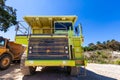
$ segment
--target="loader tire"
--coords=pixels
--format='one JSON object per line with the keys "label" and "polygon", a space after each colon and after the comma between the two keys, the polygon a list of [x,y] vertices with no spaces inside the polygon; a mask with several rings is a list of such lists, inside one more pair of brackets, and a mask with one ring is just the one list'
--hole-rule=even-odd
{"label": "loader tire", "polygon": [[23,75],[31,75],[35,73],[36,67],[29,66],[25,66],[26,55],[24,53],[21,58],[21,61],[20,68]]}
{"label": "loader tire", "polygon": [[72,76],[78,76],[80,73],[80,67],[78,67],[74,66],[76,67],[71,67],[70,74]]}
{"label": "loader tire", "polygon": [[22,60],[13,60],[12,63],[15,64],[20,64],[20,61]]}
{"label": "loader tire", "polygon": [[10,65],[12,61],[12,56],[9,54],[3,54],[0,59],[0,70],[4,70],[10,67]]}

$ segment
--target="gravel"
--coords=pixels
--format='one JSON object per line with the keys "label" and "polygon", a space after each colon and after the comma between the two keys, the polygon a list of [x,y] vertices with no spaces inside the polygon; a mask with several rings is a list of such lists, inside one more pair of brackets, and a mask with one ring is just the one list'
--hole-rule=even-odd
{"label": "gravel", "polygon": [[87,70],[89,70],[95,72],[95,73],[100,75],[103,76],[104,76],[118,80],[120,80],[120,65],[104,64],[96,64],[90,63],[92,64],[88,64]]}
{"label": "gravel", "polygon": [[[42,71],[37,71],[36,74],[30,76],[26,76],[22,75],[21,71],[20,70],[19,64],[15,65],[11,65],[9,69],[2,71],[0,71],[0,80],[120,80],[120,67],[119,65],[103,64],[95,64],[91,63],[87,65],[86,70],[87,68],[86,72],[86,76],[81,75],[81,74],[78,76],[71,76],[69,75],[64,71],[60,69],[59,70],[53,69],[49,69]],[[81,69],[82,73],[84,69]]]}

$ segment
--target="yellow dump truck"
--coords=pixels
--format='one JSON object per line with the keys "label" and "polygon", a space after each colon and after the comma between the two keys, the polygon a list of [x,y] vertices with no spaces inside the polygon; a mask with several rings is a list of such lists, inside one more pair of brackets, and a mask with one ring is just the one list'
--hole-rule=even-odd
{"label": "yellow dump truck", "polygon": [[65,67],[70,74],[73,75],[78,75],[80,71],[80,66],[85,66],[86,64],[86,62],[84,56],[82,47],[83,39],[82,30],[81,25],[77,26],[74,26],[75,23],[77,19],[77,16],[25,16],[24,19],[28,24],[30,26],[29,29],[31,29],[28,35],[19,35],[21,34],[16,35],[16,42],[18,43],[27,45],[26,53],[24,54],[23,55],[21,61],[21,70],[24,75],[30,75],[35,72],[36,68],[36,67],[40,66],[44,67],[55,66]]}
{"label": "yellow dump truck", "polygon": [[20,44],[19,44],[12,42],[5,38],[1,37],[0,38],[0,69],[3,70],[7,69],[10,65],[12,61],[16,61],[17,59],[17,61],[21,59],[21,56],[24,51],[25,51],[25,47]]}

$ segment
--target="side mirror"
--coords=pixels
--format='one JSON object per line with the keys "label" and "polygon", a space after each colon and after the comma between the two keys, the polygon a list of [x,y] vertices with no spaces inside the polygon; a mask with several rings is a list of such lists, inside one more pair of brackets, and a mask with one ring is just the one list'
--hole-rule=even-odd
{"label": "side mirror", "polygon": [[83,24],[79,24],[80,34],[81,36],[83,34],[82,25]]}
{"label": "side mirror", "polygon": [[78,34],[79,34],[78,26],[76,27],[75,28],[75,33]]}
{"label": "side mirror", "polygon": [[82,25],[80,23],[79,25],[75,27],[75,35],[76,33],[78,37],[79,35],[82,36]]}

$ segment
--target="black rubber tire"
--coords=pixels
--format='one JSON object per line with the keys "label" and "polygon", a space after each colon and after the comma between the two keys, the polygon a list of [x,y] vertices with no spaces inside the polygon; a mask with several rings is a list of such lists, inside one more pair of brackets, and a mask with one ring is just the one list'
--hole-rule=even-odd
{"label": "black rubber tire", "polygon": [[[12,58],[10,54],[3,54],[0,59],[0,70],[5,70],[9,68],[12,61]],[[5,63],[3,62],[6,58],[8,60],[5,64],[7,65],[2,65]]]}
{"label": "black rubber tire", "polygon": [[72,67],[69,66],[65,67],[65,69],[69,75],[71,72],[71,68]]}
{"label": "black rubber tire", "polygon": [[35,74],[36,70],[36,67],[34,67],[30,66],[29,68],[30,72],[30,76],[31,75]]}
{"label": "black rubber tire", "polygon": [[22,60],[13,60],[12,63],[15,64],[20,64],[20,61]]}
{"label": "black rubber tire", "polygon": [[80,67],[74,66],[76,67],[71,67],[71,73],[69,73],[73,76],[78,76],[80,73]]}

